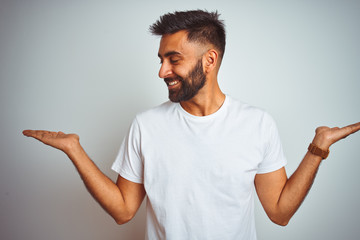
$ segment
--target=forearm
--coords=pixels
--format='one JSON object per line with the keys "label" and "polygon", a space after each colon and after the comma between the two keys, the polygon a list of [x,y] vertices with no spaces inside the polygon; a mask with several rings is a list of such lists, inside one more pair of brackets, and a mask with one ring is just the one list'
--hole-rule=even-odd
{"label": "forearm", "polygon": [[284,167],[276,171],[264,174],[257,174],[255,177],[255,187],[260,200],[267,214],[272,221],[280,225],[286,225],[297,210],[310,190],[323,157],[326,157],[327,151],[332,144],[360,130],[360,122],[341,128],[320,127],[316,129],[316,133],[312,143],[322,150],[311,153],[308,151],[297,169],[288,180]]}
{"label": "forearm", "polygon": [[282,191],[277,204],[277,209],[276,220],[282,225],[286,225],[290,219],[298,209],[305,198],[311,187],[313,183],[320,164],[322,160],[322,158],[311,153],[307,152],[304,158],[297,169],[288,180],[285,185]]}
{"label": "forearm", "polygon": [[[277,210],[277,215],[276,216],[281,225],[285,224],[286,225],[290,219],[295,213],[305,198],[311,187],[313,183],[322,160],[322,157],[316,155],[308,151],[305,156],[296,170],[292,175],[286,182],[284,186],[276,206]],[[324,150],[328,150],[331,145],[331,142],[328,137],[318,133],[319,129],[318,127],[317,132],[312,142],[312,143]]]}
{"label": "forearm", "polygon": [[100,204],[114,219],[117,223],[121,224],[130,220],[135,214],[141,204],[146,193],[143,185],[132,182],[120,177],[119,176],[116,184],[99,170],[99,169],[91,160],[81,146],[79,140],[79,136],[76,134],[66,134],[62,132],[57,132],[42,130],[24,130],[23,133],[25,136],[34,138],[45,144],[60,150],[67,154],[77,169],[86,187],[92,195]]}
{"label": "forearm", "polygon": [[81,146],[80,144],[74,144],[72,147],[64,151],[72,161],[76,168],[86,187],[91,194],[95,199],[102,207],[105,211],[109,213],[118,223],[123,223],[129,221],[132,217],[126,207],[124,198],[120,190],[116,184],[104,174],[100,170],[95,164],[88,156]]}

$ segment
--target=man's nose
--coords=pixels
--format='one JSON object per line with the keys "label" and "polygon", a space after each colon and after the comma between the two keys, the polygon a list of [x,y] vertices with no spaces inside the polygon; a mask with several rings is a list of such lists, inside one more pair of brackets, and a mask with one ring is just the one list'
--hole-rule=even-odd
{"label": "man's nose", "polygon": [[160,78],[164,78],[162,79],[166,78],[171,75],[172,71],[171,70],[171,66],[167,63],[163,62],[161,65],[160,69],[158,74]]}

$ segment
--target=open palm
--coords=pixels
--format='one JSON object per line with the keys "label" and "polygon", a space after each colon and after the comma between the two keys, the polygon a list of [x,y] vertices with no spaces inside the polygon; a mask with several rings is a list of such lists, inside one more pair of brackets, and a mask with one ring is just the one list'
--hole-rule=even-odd
{"label": "open palm", "polygon": [[340,128],[336,127],[332,128],[326,127],[318,127],[316,130],[316,135],[314,141],[315,144],[320,147],[324,149],[328,149],[331,145],[344,138],[360,130],[360,122],[353,124]]}
{"label": "open palm", "polygon": [[23,134],[28,137],[32,137],[44,143],[45,144],[66,152],[72,147],[75,145],[73,144],[78,144],[79,142],[79,136],[75,134],[66,134],[62,132],[54,132],[42,130],[25,130],[24,129]]}

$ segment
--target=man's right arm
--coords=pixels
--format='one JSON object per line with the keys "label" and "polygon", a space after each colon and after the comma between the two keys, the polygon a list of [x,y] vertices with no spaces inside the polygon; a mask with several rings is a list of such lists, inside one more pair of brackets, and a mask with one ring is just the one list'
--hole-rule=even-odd
{"label": "man's right arm", "polygon": [[80,144],[79,137],[75,134],[67,134],[60,132],[53,132],[38,130],[26,130],[22,133],[26,136],[32,137],[48,145],[63,151],[72,161],[80,175],[87,189],[104,210],[110,214],[118,224],[123,224],[131,220],[140,206],[145,196],[145,192],[143,184],[140,184],[129,181],[119,176],[118,177],[116,184],[104,174],[100,170],[88,156]]}

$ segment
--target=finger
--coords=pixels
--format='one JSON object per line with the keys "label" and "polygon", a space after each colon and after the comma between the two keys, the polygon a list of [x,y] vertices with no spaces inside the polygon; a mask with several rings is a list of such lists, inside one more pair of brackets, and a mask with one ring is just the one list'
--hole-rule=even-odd
{"label": "finger", "polygon": [[40,131],[38,130],[24,130],[23,132],[23,136],[24,135],[28,137],[32,137],[36,135],[36,132]]}
{"label": "finger", "polygon": [[44,130],[24,130],[23,132],[23,136],[24,135],[28,137],[32,137],[36,139],[41,140],[45,138],[53,135],[55,133],[53,132],[52,132]]}
{"label": "finger", "polygon": [[357,123],[353,124],[352,124],[346,127],[350,129],[350,134],[353,133],[354,133],[360,130],[360,122]]}
{"label": "finger", "polygon": [[346,138],[348,136],[360,130],[360,122],[357,123],[353,124],[352,124],[339,129],[336,129],[337,134],[336,135],[338,139]]}
{"label": "finger", "polygon": [[348,135],[352,134],[360,130],[360,122],[353,124],[343,127],[342,129],[344,132],[345,133]]}

